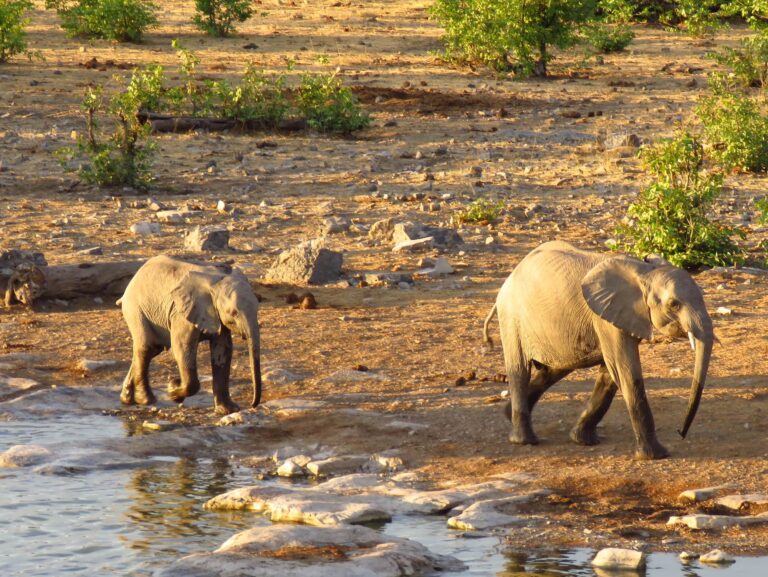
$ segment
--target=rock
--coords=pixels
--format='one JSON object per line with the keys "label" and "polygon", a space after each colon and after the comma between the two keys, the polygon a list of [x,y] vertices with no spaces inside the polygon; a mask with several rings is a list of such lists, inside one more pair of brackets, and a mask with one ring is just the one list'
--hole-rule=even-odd
{"label": "rock", "polygon": [[68,454],[49,462],[36,466],[32,472],[44,475],[69,475],[79,473],[86,473],[91,471],[125,469],[141,467],[147,467],[147,459],[131,457],[119,451],[84,448],[79,451]]}
{"label": "rock", "polygon": [[278,496],[269,502],[270,521],[277,522],[300,523],[317,526],[336,526],[344,524],[360,524],[376,522],[386,522],[391,520],[391,515],[387,512],[379,509],[367,502],[357,502],[352,498],[343,496],[316,494]]}
{"label": "rock", "polygon": [[4,409],[20,418],[25,418],[29,416],[45,416],[65,414],[91,414],[95,411],[111,410],[115,408],[115,393],[113,389],[104,387],[77,387],[57,386],[38,390],[21,397],[8,401],[3,404]]}
{"label": "rock", "polygon": [[347,217],[329,217],[324,220],[321,229],[321,233],[324,235],[343,233],[349,231],[352,223]]}
{"label": "rock", "polygon": [[536,495],[525,495],[496,499],[482,500],[472,504],[458,515],[448,519],[447,524],[449,528],[467,531],[479,531],[522,524],[524,520],[510,513],[518,508],[520,504],[526,503],[533,499]]}
{"label": "rock", "polygon": [[411,241],[428,238],[432,238],[432,242],[435,246],[444,247],[453,247],[464,242],[460,235],[454,229],[428,226],[411,222],[396,223],[393,228],[392,241],[397,245]]}
{"label": "rock", "polygon": [[381,454],[373,454],[364,468],[367,472],[379,473],[388,472],[393,472],[401,468],[402,470],[404,463],[401,457]]}
{"label": "rock", "polygon": [[729,487],[726,485],[686,490],[679,494],[678,498],[680,501],[695,502],[700,502],[708,500],[716,496],[716,495]]}
{"label": "rock", "polygon": [[286,369],[278,367],[273,367],[263,371],[262,376],[264,383],[269,386],[281,386],[293,384],[303,380],[306,376],[294,373]]}
{"label": "rock", "polygon": [[377,374],[370,371],[365,372],[348,369],[342,369],[331,374],[320,380],[318,384],[327,385],[340,385],[352,383],[380,382],[389,381],[386,377]]}
{"label": "rock", "polygon": [[725,564],[734,563],[735,559],[731,556],[719,549],[716,549],[700,556],[699,561],[703,563],[718,564]]}
{"label": "rock", "polygon": [[144,236],[155,235],[160,234],[161,230],[159,223],[151,223],[147,221],[142,221],[131,225],[130,230],[134,235],[139,236]]}
{"label": "rock", "polygon": [[164,431],[170,431],[179,428],[181,425],[172,421],[162,420],[153,421],[149,421],[145,420],[142,424],[142,428],[149,431],[155,431],[159,432]]}
{"label": "rock", "polygon": [[197,226],[186,232],[184,240],[185,248],[195,251],[212,251],[225,250],[229,248],[229,241],[230,235],[228,229],[221,227],[210,226],[204,227]]}
{"label": "rock", "polygon": [[722,316],[729,316],[733,314],[733,310],[732,309],[727,307],[721,306],[716,309],[715,314]]}
{"label": "rock", "polygon": [[273,282],[283,282],[297,284],[322,284],[335,281],[340,278],[343,259],[342,253],[325,248],[321,239],[317,239],[304,242],[295,247],[284,251],[279,255],[265,275],[266,280]]}
{"label": "rock", "polygon": [[151,197],[147,198],[147,207],[154,212],[158,212],[167,209],[165,205],[157,200]]}
{"label": "rock", "polygon": [[324,401],[292,398],[285,398],[283,399],[274,399],[260,405],[264,407],[268,412],[272,412],[281,417],[290,417],[300,415],[307,412],[314,411],[327,405]]}
{"label": "rock", "polygon": [[351,526],[320,528],[301,525],[274,525],[253,528],[234,535],[214,552],[187,556],[155,573],[155,577],[223,577],[227,576],[254,577],[400,577],[416,575],[431,576],[465,569],[464,564],[454,558],[432,554],[422,545],[416,542],[386,535],[367,527]]}
{"label": "rock", "polygon": [[[0,396],[9,394],[10,393],[16,393],[37,387],[41,385],[38,381],[31,379],[19,377],[9,377],[0,373]],[[13,368],[11,365],[9,368]]]}
{"label": "rock", "polygon": [[433,237],[427,237],[413,240],[406,240],[398,243],[392,248],[393,252],[410,252],[429,249],[434,247],[434,241]]}
{"label": "rock", "polygon": [[181,211],[175,210],[161,210],[156,213],[156,217],[159,222],[166,223],[177,224],[185,222],[185,216]]}
{"label": "rock", "polygon": [[81,359],[76,367],[84,373],[91,373],[115,367],[120,363],[120,361],[114,360],[97,360]]}
{"label": "rock", "polygon": [[243,416],[242,412],[238,411],[224,416],[217,422],[217,426],[231,426],[240,425],[244,424],[245,420]]}
{"label": "rock", "polygon": [[402,282],[413,283],[413,277],[410,273],[390,272],[371,272],[363,274],[363,281],[370,286],[387,286],[392,287],[397,285]]}
{"label": "rock", "polygon": [[618,133],[607,135],[604,141],[604,148],[607,150],[618,148],[627,147],[637,148],[641,146],[642,141],[636,134]]}
{"label": "rock", "polygon": [[687,562],[700,558],[698,554],[685,551],[684,551],[679,554],[680,561]]}
{"label": "rock", "polygon": [[307,476],[307,472],[303,466],[293,458],[289,458],[280,465],[277,470],[277,475],[283,477],[289,477],[287,478]]}
{"label": "rock", "polygon": [[733,511],[737,511],[751,510],[755,508],[762,509],[768,507],[768,495],[764,494],[747,494],[745,495],[728,495],[717,499],[716,503],[721,506]]}
{"label": "rock", "polygon": [[9,468],[25,467],[37,465],[53,457],[52,453],[45,447],[38,445],[16,445],[11,447],[0,455],[0,467]]}
{"label": "rock", "polygon": [[683,516],[671,516],[667,523],[668,526],[683,525],[695,530],[720,530],[727,529],[731,527],[739,527],[762,524],[768,524],[768,513],[751,516],[739,516],[696,514]]}
{"label": "rock", "polygon": [[341,456],[310,462],[305,467],[313,476],[332,476],[359,471],[364,465],[368,463],[369,458],[364,456]]}
{"label": "rock", "polygon": [[217,203],[217,211],[222,214],[225,214],[231,211],[231,207],[223,200],[219,200]]}
{"label": "rock", "polygon": [[78,250],[77,253],[78,255],[91,256],[96,256],[103,255],[103,250],[101,246],[97,246]]}
{"label": "rock", "polygon": [[391,242],[393,237],[394,229],[394,220],[391,218],[387,218],[376,222],[372,225],[368,233],[369,240],[383,242]]}
{"label": "rock", "polygon": [[645,554],[639,551],[617,548],[606,548],[599,551],[591,563],[595,567],[607,569],[639,569],[645,566],[646,560]]}
{"label": "rock", "polygon": [[439,256],[429,268],[422,269],[416,272],[417,275],[429,276],[431,277],[454,273],[455,271],[445,258]]}

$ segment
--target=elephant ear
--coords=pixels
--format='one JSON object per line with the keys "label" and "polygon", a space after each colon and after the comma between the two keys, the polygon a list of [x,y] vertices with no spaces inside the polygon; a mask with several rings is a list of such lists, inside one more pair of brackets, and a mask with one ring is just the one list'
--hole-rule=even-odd
{"label": "elephant ear", "polygon": [[645,301],[642,282],[642,267],[652,268],[652,266],[622,257],[615,257],[604,261],[592,268],[581,281],[582,293],[590,309],[603,319],[625,332],[639,339],[649,340],[652,336],[652,325],[648,306]]}
{"label": "elephant ear", "polygon": [[222,328],[221,322],[213,302],[211,291],[214,285],[221,278],[203,273],[190,272],[183,277],[171,292],[175,309],[201,332],[212,335],[219,334]]}

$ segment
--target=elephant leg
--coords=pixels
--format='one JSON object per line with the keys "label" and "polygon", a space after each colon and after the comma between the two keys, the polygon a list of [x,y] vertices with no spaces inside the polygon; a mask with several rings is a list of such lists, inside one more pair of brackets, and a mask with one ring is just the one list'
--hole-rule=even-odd
{"label": "elephant leg", "polygon": [[510,442],[517,444],[538,444],[538,440],[532,428],[531,415],[528,402],[529,394],[529,387],[531,375],[529,361],[524,358],[517,335],[513,334],[511,339],[505,340],[504,345],[505,362],[509,386],[510,408],[510,422],[511,428],[509,436]]}
{"label": "elephant leg", "polygon": [[571,370],[559,369],[554,369],[544,366],[540,366],[535,368],[529,383],[528,394],[528,404],[529,412],[531,412],[543,394],[552,386],[560,380],[572,372]]}
{"label": "elephant leg", "polygon": [[617,387],[606,367],[601,364],[595,383],[592,394],[584,410],[570,433],[571,440],[582,445],[595,445],[600,443],[597,433],[597,426],[607,412],[616,393]]}
{"label": "elephant leg", "polygon": [[229,382],[231,367],[231,362],[233,347],[231,333],[225,330],[223,334],[210,340],[210,350],[212,367],[213,385],[214,404],[216,413],[224,415],[239,411],[240,407],[231,399],[229,392]]}
{"label": "elephant leg", "polygon": [[201,389],[197,369],[197,348],[199,340],[199,335],[192,325],[180,327],[176,326],[176,331],[172,326],[171,350],[178,367],[180,380],[173,380],[169,383],[167,392],[170,399],[181,404],[185,398],[195,395]]}
{"label": "elephant leg", "polygon": [[156,403],[156,398],[150,387],[149,380],[149,367],[150,361],[162,351],[162,347],[135,344],[130,368],[124,380],[120,397],[122,403],[127,405],[138,404],[144,405]]}
{"label": "elephant leg", "polygon": [[643,460],[660,459],[669,456],[667,449],[657,440],[654,420],[645,391],[638,348],[638,341],[617,328],[603,322],[598,332],[606,366],[613,380],[617,382],[626,403],[635,436],[636,444],[635,458]]}

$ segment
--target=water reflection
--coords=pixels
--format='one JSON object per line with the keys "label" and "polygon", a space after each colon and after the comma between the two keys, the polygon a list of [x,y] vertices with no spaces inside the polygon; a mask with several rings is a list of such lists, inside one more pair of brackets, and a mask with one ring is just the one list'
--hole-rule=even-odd
{"label": "water reflection", "polygon": [[[563,549],[565,550],[539,551],[525,551],[505,550],[502,555],[507,559],[503,570],[497,573],[497,577],[559,577],[564,575],[573,576],[592,576],[596,573],[601,577],[597,569],[593,569],[589,564],[589,559],[587,553],[579,550]],[[624,571],[624,577],[636,577],[637,573]]]}

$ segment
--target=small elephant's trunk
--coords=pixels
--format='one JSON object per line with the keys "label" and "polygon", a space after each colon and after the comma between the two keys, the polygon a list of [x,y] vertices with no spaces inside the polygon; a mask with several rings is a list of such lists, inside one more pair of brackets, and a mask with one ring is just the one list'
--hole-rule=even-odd
{"label": "small elephant's trunk", "polygon": [[258,322],[255,318],[248,330],[247,340],[249,349],[250,357],[251,374],[253,386],[253,396],[251,406],[256,407],[260,403],[262,386],[262,381],[260,361],[260,340]]}
{"label": "small elephant's trunk", "polygon": [[694,325],[688,335],[695,350],[695,364],[686,416],[682,429],[678,431],[682,438],[685,438],[697,412],[706,379],[713,345],[714,337],[710,320],[708,316],[703,323],[704,327]]}

